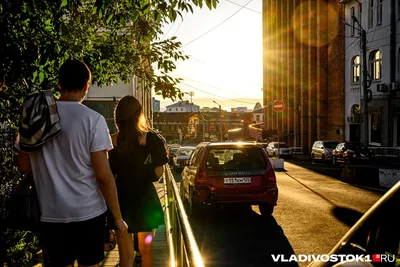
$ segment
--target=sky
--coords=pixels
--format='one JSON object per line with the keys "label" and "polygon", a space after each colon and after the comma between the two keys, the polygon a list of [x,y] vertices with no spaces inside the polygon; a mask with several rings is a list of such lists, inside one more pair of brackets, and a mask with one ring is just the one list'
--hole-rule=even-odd
{"label": "sky", "polygon": [[[223,109],[246,106],[252,110],[257,101],[262,101],[262,0],[220,0],[217,8],[210,11],[206,6],[201,9],[195,8],[193,13],[183,14],[183,22],[179,17],[175,23],[165,26],[163,39],[177,36],[177,40],[182,42],[183,51],[190,56],[189,60],[176,62],[177,69],[170,76],[184,78],[184,80],[179,87],[182,92],[194,92],[192,99],[195,105],[197,99],[201,106],[217,106],[213,101],[221,104]],[[168,99],[164,100],[160,95],[155,98],[161,101],[161,110],[173,102]],[[191,100],[188,94],[184,100]],[[229,99],[237,99],[232,101],[226,101]]]}

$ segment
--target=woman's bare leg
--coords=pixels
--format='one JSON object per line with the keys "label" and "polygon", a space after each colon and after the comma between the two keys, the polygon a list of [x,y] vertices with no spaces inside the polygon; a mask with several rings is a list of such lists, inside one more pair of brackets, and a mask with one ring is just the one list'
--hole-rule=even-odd
{"label": "woman's bare leg", "polygon": [[133,235],[131,234],[127,234],[122,237],[117,236],[118,249],[119,251],[120,262],[119,266],[122,267],[132,267],[133,265],[134,254],[133,241]]}
{"label": "woman's bare leg", "polygon": [[138,234],[139,248],[142,258],[142,267],[153,267],[154,265],[153,252],[153,240],[154,236],[153,232],[139,232]]}

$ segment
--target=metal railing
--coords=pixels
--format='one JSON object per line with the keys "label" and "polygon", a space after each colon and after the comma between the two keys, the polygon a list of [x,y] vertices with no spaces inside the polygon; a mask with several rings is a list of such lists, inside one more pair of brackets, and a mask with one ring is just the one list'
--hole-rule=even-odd
{"label": "metal railing", "polygon": [[369,149],[373,151],[376,158],[386,159],[390,158],[399,159],[400,157],[400,147],[369,147]]}
{"label": "metal railing", "polygon": [[168,247],[169,251],[169,267],[205,267],[197,244],[185,210],[183,202],[180,196],[179,190],[168,164],[164,165],[164,179],[165,201],[165,215]]}

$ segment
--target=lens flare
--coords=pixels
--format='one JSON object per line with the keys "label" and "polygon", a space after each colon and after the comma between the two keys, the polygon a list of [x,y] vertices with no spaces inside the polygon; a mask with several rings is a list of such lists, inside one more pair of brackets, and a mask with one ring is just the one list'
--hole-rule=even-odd
{"label": "lens flare", "polygon": [[298,41],[309,46],[321,47],[329,44],[336,38],[338,31],[338,11],[330,4],[323,1],[305,1],[298,5],[293,15],[292,24],[293,30]]}
{"label": "lens flare", "polygon": [[152,235],[153,234],[150,234],[146,236],[145,241],[146,244],[150,244],[151,243],[153,238]]}

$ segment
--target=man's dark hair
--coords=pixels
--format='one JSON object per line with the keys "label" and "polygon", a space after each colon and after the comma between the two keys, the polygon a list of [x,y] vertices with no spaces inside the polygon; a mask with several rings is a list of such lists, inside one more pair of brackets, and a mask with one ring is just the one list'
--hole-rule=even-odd
{"label": "man's dark hair", "polygon": [[78,60],[68,60],[60,67],[59,74],[59,84],[62,91],[73,91],[82,90],[86,84],[86,83],[90,82],[91,78],[91,72],[86,64]]}

